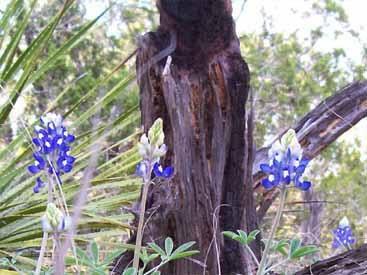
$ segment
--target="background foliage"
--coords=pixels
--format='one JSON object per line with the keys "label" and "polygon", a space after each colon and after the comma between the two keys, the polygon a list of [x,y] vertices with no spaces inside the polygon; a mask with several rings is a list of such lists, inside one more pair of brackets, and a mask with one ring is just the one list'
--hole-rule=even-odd
{"label": "background foliage", "polygon": [[[0,219],[0,257],[14,257],[28,268],[34,265],[35,249],[40,242],[41,234],[39,219],[44,210],[45,193],[32,194],[33,179],[25,169],[31,158],[30,137],[33,125],[41,114],[51,110],[64,114],[69,130],[77,136],[77,143],[72,153],[78,157],[75,169],[63,179],[68,203],[72,204],[89,157],[92,144],[97,143],[102,146],[99,165],[88,193],[89,201],[85,209],[77,241],[82,245],[94,240],[98,243],[103,257],[119,249],[124,249],[123,240],[128,234],[128,221],[133,217],[121,207],[129,205],[137,199],[140,182],[132,174],[139,158],[133,145],[139,132],[140,118],[138,107],[138,93],[134,78],[134,58],[123,62],[135,49],[135,42],[139,35],[155,28],[159,22],[153,0],[74,1],[52,0],[48,1],[14,0],[0,5],[0,82],[1,86],[0,107]],[[366,78],[367,46],[360,43],[364,60],[351,61],[348,54],[356,49],[336,48],[331,44],[327,51],[318,50],[316,45],[328,35],[340,36],[347,33],[362,41],[358,32],[349,25],[348,16],[341,1],[327,0],[314,0],[311,8],[305,12],[307,18],[320,17],[325,22],[331,21],[334,27],[333,34],[324,23],[311,28],[300,36],[297,29],[290,33],[280,33],[274,30],[271,14],[263,13],[264,23],[262,29],[255,32],[247,32],[246,28],[239,30],[242,53],[251,69],[256,118],[255,140],[258,148],[265,145],[279,133],[295,124],[299,118],[323,99],[333,94],[349,82]],[[309,203],[289,204],[283,231],[278,232],[281,238],[297,236],[322,247],[322,256],[331,255],[331,230],[342,216],[349,216],[359,244],[366,240],[367,204],[364,198],[366,167],[365,148],[360,140],[362,131],[355,130],[344,136],[314,161],[312,172],[309,176],[314,183],[312,198],[322,201],[317,229],[306,227],[310,218]],[[262,226],[267,229],[274,214],[270,211]],[[289,201],[305,201],[300,195],[291,193]],[[93,14],[101,14],[94,22]],[[311,234],[314,238],[304,238]]]}

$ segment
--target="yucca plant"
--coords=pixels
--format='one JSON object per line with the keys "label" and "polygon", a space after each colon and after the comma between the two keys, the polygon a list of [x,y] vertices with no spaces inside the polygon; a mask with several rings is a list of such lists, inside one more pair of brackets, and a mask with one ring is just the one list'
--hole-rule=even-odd
{"label": "yucca plant", "polygon": [[[47,112],[54,109],[60,113],[67,108],[63,115],[68,124],[68,128],[77,136],[72,152],[76,159],[73,171],[62,176],[63,190],[67,204],[72,212],[72,203],[79,190],[80,180],[91,156],[93,145],[98,143],[100,149],[99,160],[89,191],[89,199],[83,210],[83,216],[78,226],[79,232],[75,238],[77,243],[86,243],[96,238],[102,240],[99,244],[121,249],[125,247],[112,239],[116,236],[119,237],[127,232],[129,228],[127,221],[131,216],[121,211],[121,206],[129,204],[137,198],[141,181],[129,175],[141,158],[133,145],[139,130],[133,132],[129,131],[140,119],[139,110],[137,105],[102,124],[90,129],[91,119],[95,117],[134,81],[134,73],[128,71],[119,75],[119,81],[111,88],[101,95],[100,91],[109,86],[107,84],[117,71],[121,64],[100,79],[97,85],[71,106],[59,106],[59,102],[73,92],[71,87],[67,87],[59,93],[56,99],[49,103]],[[23,130],[3,144],[0,150],[0,257],[16,258],[17,262],[28,267],[34,267],[42,237],[40,218],[46,209],[47,194],[41,192],[37,194],[32,193],[36,178],[27,171],[27,167],[30,163],[32,151],[31,138],[36,121],[28,125],[22,120]],[[37,1],[35,0],[26,5],[23,0],[11,0],[0,19],[0,85],[2,102],[0,108],[0,124],[8,123],[10,114],[14,111],[14,106],[21,95],[36,81],[45,76],[50,69],[74,47],[105,13],[105,11],[95,19],[83,26],[55,50],[45,57],[41,54],[47,49],[56,28],[69,8],[73,5],[74,0],[66,0],[64,4],[48,24],[24,50],[20,50],[26,28]],[[106,158],[109,151],[123,146],[130,149],[119,151],[111,158]],[[83,113],[72,121],[70,117],[83,106]],[[131,132],[127,136],[117,139],[116,134],[123,132]],[[98,98],[91,106],[86,106],[87,99]]]}

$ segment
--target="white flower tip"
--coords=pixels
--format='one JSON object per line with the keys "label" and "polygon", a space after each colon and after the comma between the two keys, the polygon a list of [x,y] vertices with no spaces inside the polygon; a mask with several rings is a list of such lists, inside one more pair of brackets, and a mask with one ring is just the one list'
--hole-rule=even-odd
{"label": "white flower tip", "polygon": [[278,140],[274,142],[268,152],[268,156],[270,160],[271,159],[275,158],[279,161],[281,160],[283,153],[284,149],[283,149],[281,144],[279,140]]}
{"label": "white flower tip", "polygon": [[289,129],[281,138],[281,143],[284,148],[288,148],[289,145],[296,141],[298,142],[297,140],[296,133],[294,129]]}
{"label": "white flower tip", "polygon": [[143,145],[148,145],[149,143],[148,137],[145,135],[147,134],[143,134],[140,139],[140,143]]}
{"label": "white flower tip", "polygon": [[38,125],[35,126],[35,131],[37,131],[37,132],[43,128]]}
{"label": "white flower tip", "polygon": [[167,146],[164,144],[162,144],[162,145],[154,150],[153,157],[157,157],[159,158],[164,156],[167,152]]}
{"label": "white flower tip", "polygon": [[349,221],[347,217],[345,216],[340,220],[339,225],[340,228],[344,228],[348,226],[349,226]]}
{"label": "white flower tip", "polygon": [[149,156],[149,152],[150,154],[151,147],[149,143],[148,144],[138,143],[138,151],[140,155],[141,155],[143,159],[147,159]]}
{"label": "white flower tip", "polygon": [[42,122],[43,122],[47,127],[48,123],[52,122],[54,123],[56,128],[60,128],[62,125],[62,116],[58,114],[51,112],[52,113],[47,113],[46,115],[41,117]]}
{"label": "white flower tip", "polygon": [[268,154],[270,159],[275,158],[278,162],[282,159],[284,155],[287,155],[289,149],[293,157],[297,158],[300,160],[302,157],[303,151],[302,147],[298,141],[295,130],[293,129],[289,129],[281,138],[281,139],[274,142],[269,150]]}

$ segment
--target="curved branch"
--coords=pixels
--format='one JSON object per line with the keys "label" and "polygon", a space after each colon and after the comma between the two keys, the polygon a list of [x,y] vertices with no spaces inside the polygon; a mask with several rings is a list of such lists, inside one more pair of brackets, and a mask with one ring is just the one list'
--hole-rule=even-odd
{"label": "curved branch", "polygon": [[295,275],[319,275],[324,274],[343,275],[362,274],[366,274],[367,266],[367,244],[360,247],[324,260],[318,262],[295,273]]}
{"label": "curved branch", "polygon": [[[307,158],[312,159],[318,155],[328,146],[344,133],[351,128],[363,118],[367,116],[367,81],[362,82],[354,82],[344,88],[338,93],[324,100],[320,104],[307,114],[293,127],[297,133],[297,136],[304,150],[304,154]],[[258,220],[260,222],[275,199],[279,192],[275,190],[265,191],[262,187],[260,183],[264,175],[259,168],[261,163],[267,162],[267,152],[269,148],[268,146],[257,151],[253,168],[254,188],[255,192],[263,194],[263,198],[260,203],[261,204],[258,210]]]}

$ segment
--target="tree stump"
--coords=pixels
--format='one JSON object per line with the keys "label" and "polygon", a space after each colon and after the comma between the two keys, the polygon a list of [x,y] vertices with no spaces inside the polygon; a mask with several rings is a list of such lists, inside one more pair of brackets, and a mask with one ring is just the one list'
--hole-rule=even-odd
{"label": "tree stump", "polygon": [[[249,70],[240,53],[239,41],[236,36],[230,0],[162,0],[157,2],[160,14],[160,26],[156,32],[151,32],[140,38],[137,59],[137,71],[140,90],[140,104],[144,129],[149,129],[156,118],[161,117],[164,122],[165,141],[169,150],[163,163],[172,165],[176,171],[171,181],[153,186],[150,191],[147,204],[149,220],[145,230],[144,243],[154,240],[161,245],[165,237],[170,236],[177,245],[190,241],[197,241],[195,248],[201,253],[191,259],[174,262],[162,270],[162,274],[189,275],[209,274],[249,274],[252,266],[242,247],[232,240],[223,238],[221,231],[242,229],[248,232],[257,228],[252,185],[252,158],[253,152],[251,120],[246,112],[246,106],[249,90]],[[114,271],[120,272],[130,260],[126,254],[124,259],[120,259]],[[172,56],[172,65],[166,67],[167,55]],[[254,249],[260,257],[259,245],[254,243]]]}

